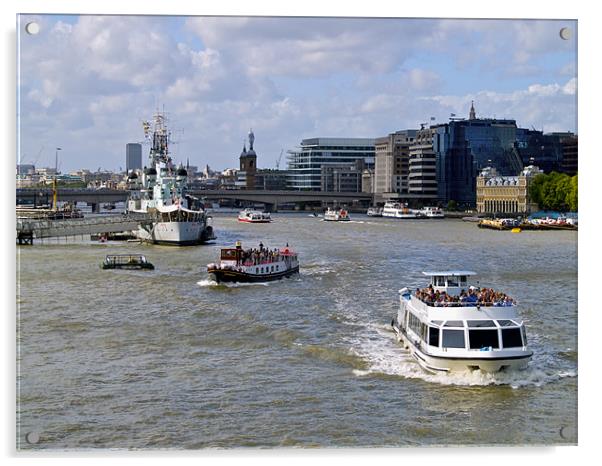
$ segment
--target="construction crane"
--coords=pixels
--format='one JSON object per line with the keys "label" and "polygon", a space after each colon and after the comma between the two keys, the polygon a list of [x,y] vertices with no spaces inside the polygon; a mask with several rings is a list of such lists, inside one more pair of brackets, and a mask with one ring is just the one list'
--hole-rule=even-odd
{"label": "construction crane", "polygon": [[276,163],[276,170],[279,170],[279,168],[281,160],[283,153],[284,150],[282,148],[280,154],[278,157]]}
{"label": "construction crane", "polygon": [[32,161],[32,165],[36,165],[39,159],[44,148],[44,146],[42,146],[39,151],[35,159],[35,160]]}

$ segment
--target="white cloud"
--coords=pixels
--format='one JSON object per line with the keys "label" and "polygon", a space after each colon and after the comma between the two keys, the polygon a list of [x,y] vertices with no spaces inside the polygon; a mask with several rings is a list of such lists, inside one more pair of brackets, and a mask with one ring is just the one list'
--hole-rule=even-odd
{"label": "white cloud", "polygon": [[[124,143],[141,140],[140,119],[148,119],[156,108],[164,105],[172,117],[172,128],[185,130],[175,148],[177,156],[218,167],[234,165],[247,130],[253,126],[260,160],[274,160],[282,148],[287,149],[309,136],[381,136],[401,128],[415,128],[434,115],[441,121],[451,113],[467,114],[471,99],[476,101],[478,114],[514,117],[524,124],[574,129],[576,78],[565,81],[570,75],[571,59],[565,54],[555,68],[556,84],[550,84],[550,77],[530,80],[535,84],[504,92],[498,91],[497,82],[517,73],[530,74],[543,72],[537,58],[555,54],[555,46],[545,39],[558,27],[548,22],[534,23],[422,20],[231,18],[191,18],[180,24],[156,17],[102,16],[83,16],[73,25],[42,16],[42,31],[37,38],[26,38],[21,49],[21,111],[23,151],[36,153],[41,145],[64,147],[65,163],[92,167],[123,167]],[[475,88],[469,92],[454,90],[467,81]]]}
{"label": "white cloud", "polygon": [[548,84],[533,84],[524,89],[511,92],[482,91],[474,94],[462,95],[446,95],[424,98],[437,102],[442,110],[446,110],[450,113],[467,116],[471,101],[475,100],[475,107],[477,111],[477,117],[491,117],[515,119],[518,125],[529,127],[534,126],[538,128],[544,127],[545,131],[560,131],[575,130],[576,116],[576,101],[575,97],[576,79],[573,78],[563,85],[558,83]]}

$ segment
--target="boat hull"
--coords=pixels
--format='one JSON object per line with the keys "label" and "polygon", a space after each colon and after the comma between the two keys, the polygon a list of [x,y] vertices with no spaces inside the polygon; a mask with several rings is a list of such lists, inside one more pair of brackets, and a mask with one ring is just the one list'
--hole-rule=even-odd
{"label": "boat hull", "polygon": [[483,357],[449,357],[437,356],[430,354],[415,344],[402,329],[394,325],[393,328],[397,335],[398,339],[410,352],[413,357],[423,369],[431,373],[442,373],[467,371],[479,369],[484,372],[493,373],[508,370],[525,370],[532,356],[532,352],[530,351],[512,356],[492,356],[492,352],[484,352]]}
{"label": "boat hull", "polygon": [[202,222],[153,222],[148,230],[142,226],[137,230],[134,231],[134,236],[141,240],[152,244],[181,246],[202,244],[215,238],[212,228],[207,226]]}
{"label": "boat hull", "polygon": [[299,273],[299,266],[278,273],[262,274],[252,274],[240,271],[226,269],[209,267],[208,270],[209,275],[218,283],[232,283],[236,282],[247,283],[265,282],[279,280],[293,275]]}
{"label": "boat hull", "polygon": [[238,218],[238,221],[244,223],[271,223],[272,220],[271,219],[259,220],[254,220],[244,219]]}
{"label": "boat hull", "polygon": [[427,217],[421,214],[415,213],[408,213],[394,212],[388,211],[390,212],[383,212],[382,217],[401,219],[415,219],[413,220],[422,219],[426,219]]}

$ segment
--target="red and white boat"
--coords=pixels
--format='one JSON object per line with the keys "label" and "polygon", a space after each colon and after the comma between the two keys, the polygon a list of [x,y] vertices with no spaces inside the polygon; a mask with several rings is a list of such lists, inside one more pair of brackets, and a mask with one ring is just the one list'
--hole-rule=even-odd
{"label": "red and white boat", "polygon": [[323,221],[336,221],[340,222],[347,221],[351,221],[347,211],[344,209],[332,209],[328,208],[324,215]]}
{"label": "red and white boat", "polygon": [[263,282],[277,280],[290,276],[299,272],[299,263],[297,253],[287,245],[282,248],[269,249],[260,244],[258,248],[243,249],[241,243],[237,242],[234,248],[222,248],[220,252],[220,258],[218,262],[208,264],[207,269],[208,274],[218,283],[225,282]]}

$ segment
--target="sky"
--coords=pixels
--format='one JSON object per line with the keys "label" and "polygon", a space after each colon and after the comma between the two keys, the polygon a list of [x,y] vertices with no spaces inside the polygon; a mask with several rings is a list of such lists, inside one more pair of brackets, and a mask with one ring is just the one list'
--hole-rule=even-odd
{"label": "sky", "polygon": [[[281,168],[286,168],[286,151],[297,147],[302,139],[313,137],[380,137],[401,129],[419,128],[421,123],[447,122],[451,113],[467,117],[472,100],[478,117],[514,118],[519,126],[551,131],[577,131],[577,22],[572,20],[517,20],[352,18],[23,15],[19,17],[18,56],[18,163],[34,163],[37,167],[54,166],[55,148],[60,146],[59,169],[64,172],[80,169],[125,170],[125,144],[144,141],[141,121],[150,120],[157,109],[165,110],[173,136],[172,155],[179,162],[220,170],[238,166],[238,159],[249,130],[253,129],[259,168],[274,168],[282,151]],[[41,26],[38,35],[25,34],[23,26],[33,20]],[[567,26],[572,36],[564,41],[558,31]],[[150,147],[143,145],[143,164]]]}

